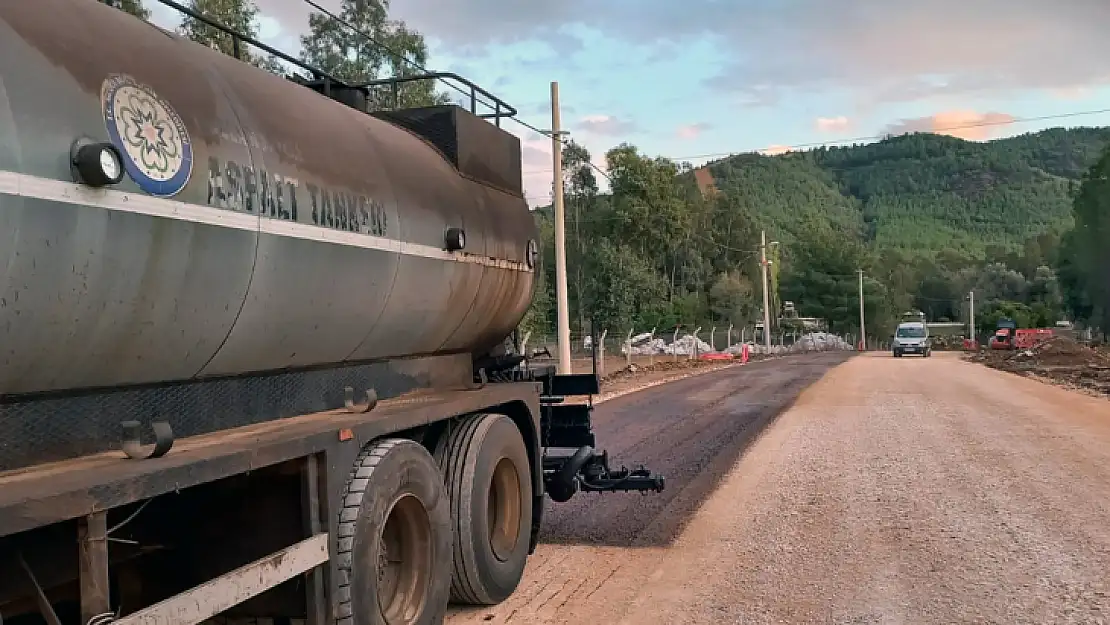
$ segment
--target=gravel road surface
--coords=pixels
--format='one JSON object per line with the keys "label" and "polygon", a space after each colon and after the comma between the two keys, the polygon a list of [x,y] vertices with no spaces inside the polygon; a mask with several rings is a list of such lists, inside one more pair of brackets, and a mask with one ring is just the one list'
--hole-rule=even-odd
{"label": "gravel road surface", "polygon": [[819,353],[709,373],[613,400],[597,409],[597,433],[618,460],[644,463],[669,477],[664,495],[586,495],[561,506],[550,505],[547,529],[517,594],[493,609],[454,608],[447,623],[996,623],[1110,623],[1110,403],[939,354],[929,359],[893,359],[883,353],[856,357],[821,376],[845,356]]}

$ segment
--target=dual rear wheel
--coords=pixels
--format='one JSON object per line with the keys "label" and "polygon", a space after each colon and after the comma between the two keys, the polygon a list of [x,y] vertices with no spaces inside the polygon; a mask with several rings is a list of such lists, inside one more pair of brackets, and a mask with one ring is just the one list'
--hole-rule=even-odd
{"label": "dual rear wheel", "polygon": [[414,625],[442,622],[449,598],[462,603],[489,605],[502,601],[514,591],[521,578],[527,557],[532,518],[532,486],[527,450],[516,424],[503,415],[474,415],[452,423],[432,454],[418,443],[405,439],[388,439],[372,442],[359,454],[344,490],[337,537],[336,625]]}

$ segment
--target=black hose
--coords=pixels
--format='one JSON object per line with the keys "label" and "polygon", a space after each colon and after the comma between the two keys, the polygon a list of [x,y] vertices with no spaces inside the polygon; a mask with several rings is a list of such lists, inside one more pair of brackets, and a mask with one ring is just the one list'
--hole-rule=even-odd
{"label": "black hose", "polygon": [[593,448],[589,446],[582,446],[563,464],[547,486],[548,493],[552,500],[559,503],[567,501],[577,492],[578,486],[577,476],[586,465],[594,456]]}

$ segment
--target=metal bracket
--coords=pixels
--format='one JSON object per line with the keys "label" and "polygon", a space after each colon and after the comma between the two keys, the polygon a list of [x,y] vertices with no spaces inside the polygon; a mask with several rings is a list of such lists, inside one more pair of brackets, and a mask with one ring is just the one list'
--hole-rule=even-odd
{"label": "metal bracket", "polygon": [[372,388],[365,391],[366,399],[366,403],[361,405],[354,404],[354,392],[353,388],[348,386],[344,388],[344,406],[347,412],[351,413],[360,414],[368,413],[376,407],[378,400],[377,390]]}
{"label": "metal bracket", "polygon": [[168,422],[163,421],[153,422],[151,427],[155,436],[155,442],[153,446],[142,446],[141,441],[141,424],[137,421],[130,420],[121,423],[123,428],[122,449],[129,458],[137,460],[163,457],[172,448],[174,441],[174,435]]}

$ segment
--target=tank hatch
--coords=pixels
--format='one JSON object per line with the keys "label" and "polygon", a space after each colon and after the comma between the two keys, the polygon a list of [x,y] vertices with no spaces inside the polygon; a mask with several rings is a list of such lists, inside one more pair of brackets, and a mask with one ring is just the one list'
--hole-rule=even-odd
{"label": "tank hatch", "polygon": [[417,108],[372,112],[374,116],[412,131],[435,145],[463,175],[514,195],[523,195],[520,139],[459,106],[446,105]]}

